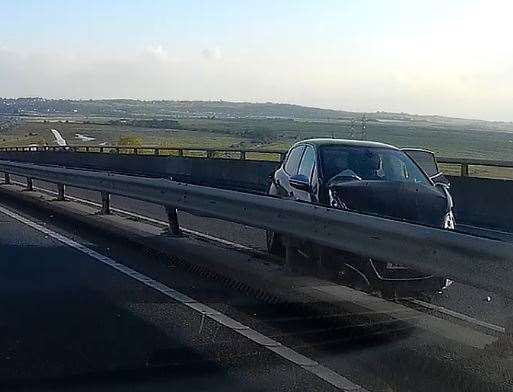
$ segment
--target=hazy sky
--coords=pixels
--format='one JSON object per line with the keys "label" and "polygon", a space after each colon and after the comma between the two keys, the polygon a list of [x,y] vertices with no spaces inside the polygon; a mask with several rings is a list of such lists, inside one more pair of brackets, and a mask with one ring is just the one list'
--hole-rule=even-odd
{"label": "hazy sky", "polygon": [[513,120],[513,1],[414,0],[260,1],[180,1],[20,0],[0,2],[0,97],[34,96],[76,98],[209,99],[286,102],[347,110],[368,111],[402,111],[424,114],[440,114],[497,120]]}

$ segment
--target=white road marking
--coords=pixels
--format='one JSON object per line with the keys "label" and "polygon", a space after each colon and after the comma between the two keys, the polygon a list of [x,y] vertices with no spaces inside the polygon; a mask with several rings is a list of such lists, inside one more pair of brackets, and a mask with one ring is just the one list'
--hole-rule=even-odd
{"label": "white road marking", "polygon": [[343,391],[353,391],[368,392],[364,388],[352,382],[348,379],[313,360],[278,342],[242,324],[228,316],[218,311],[135,270],[89,248],[61,234],[47,228],[4,207],[0,206],[0,212],[76,250],[85,254],[157,291],[199,313],[247,338],[257,344],[302,368],[309,373]]}
{"label": "white road marking", "polygon": [[505,327],[500,326],[477,319],[451,310],[441,306],[436,305],[415,299],[408,299],[408,303],[409,302],[446,315],[466,322],[472,324],[488,329],[492,331],[501,333],[505,333]]}
{"label": "white road marking", "polygon": [[[423,301],[415,300],[409,300],[414,304],[437,311],[441,313],[466,322],[472,324],[489,329],[495,332],[504,333],[505,329],[504,327],[492,324],[449,309],[444,307],[430,304]],[[237,249],[250,252],[268,257],[266,253],[253,248],[204,233],[185,228],[181,229],[186,233],[191,234],[201,238],[220,243],[227,246]],[[111,208],[111,210],[119,213],[159,225],[160,226],[167,227],[168,223],[163,221],[124,210],[116,208]],[[68,199],[76,201],[80,203],[97,207],[101,207],[101,204],[88,200],[72,196],[66,196]],[[57,195],[57,192],[45,188],[35,187],[33,188],[51,194]],[[25,184],[15,181],[11,182],[22,186]]]}
{"label": "white road marking", "polygon": [[492,233],[495,233],[512,237],[512,233],[496,229],[486,228],[465,224],[461,224],[458,226],[466,227],[472,229],[474,229],[480,231],[484,231]]}

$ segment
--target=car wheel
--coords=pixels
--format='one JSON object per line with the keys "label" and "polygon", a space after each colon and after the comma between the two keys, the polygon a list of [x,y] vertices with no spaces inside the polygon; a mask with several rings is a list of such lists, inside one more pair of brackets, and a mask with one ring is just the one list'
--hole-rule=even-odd
{"label": "car wheel", "polygon": [[338,270],[338,276],[339,282],[356,290],[367,292],[371,291],[372,287],[367,277],[360,271],[354,267],[346,263],[342,268]]}
{"label": "car wheel", "polygon": [[269,253],[276,256],[283,257],[285,256],[285,248],[282,242],[279,234],[274,232],[274,231],[267,230],[266,235],[267,249]]}
{"label": "car wheel", "polygon": [[382,298],[388,300],[395,300],[401,297],[400,296],[398,292],[398,291],[392,288],[384,288],[379,291],[379,292]]}

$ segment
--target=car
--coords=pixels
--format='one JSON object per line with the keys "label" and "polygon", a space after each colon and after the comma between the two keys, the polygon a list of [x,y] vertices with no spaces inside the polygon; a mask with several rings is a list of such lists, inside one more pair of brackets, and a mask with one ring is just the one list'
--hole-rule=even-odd
{"label": "car", "polygon": [[[268,194],[275,197],[322,205],[340,209],[451,230],[455,229],[452,198],[449,191],[450,184],[440,171],[433,152],[420,149],[402,149],[378,142],[335,139],[311,139],[299,142],[291,147],[280,167],[272,175]],[[442,277],[438,277],[396,264],[322,248],[314,244],[301,243],[298,247],[300,253],[315,265],[319,265],[339,281],[362,290],[379,293],[385,296],[430,296],[448,286],[452,282]],[[267,231],[267,246],[270,253],[280,256],[285,254],[285,238],[279,233]]]}

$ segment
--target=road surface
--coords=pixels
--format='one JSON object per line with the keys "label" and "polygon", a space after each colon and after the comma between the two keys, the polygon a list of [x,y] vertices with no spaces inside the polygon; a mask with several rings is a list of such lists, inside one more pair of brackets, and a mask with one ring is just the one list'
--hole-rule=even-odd
{"label": "road surface", "polygon": [[70,388],[120,389],[129,385],[132,390],[252,390],[256,391],[313,390],[414,390],[419,391],[454,390],[454,375],[441,372],[440,353],[461,353],[471,349],[444,337],[441,333],[398,323],[385,326],[362,321],[362,314],[321,315],[305,313],[303,309],[285,304],[274,304],[247,296],[214,280],[181,270],[169,258],[154,255],[75,226],[72,222],[60,222],[48,212],[16,208],[11,204],[0,203],[0,290],[1,299],[0,314],[3,348],[0,358],[0,385],[15,387],[38,386]]}
{"label": "road surface", "polygon": [[[456,283],[446,290],[433,298],[435,304],[474,318],[502,327],[513,310],[513,305],[510,301],[495,293]],[[195,233],[201,233],[226,241],[230,245],[251,251],[266,252],[265,232],[260,229],[209,218],[199,217],[179,211],[179,218],[181,226]],[[111,207],[134,214],[134,220],[138,216],[150,218],[162,222],[166,220],[165,209],[161,206],[113,195],[111,199]],[[464,231],[471,234],[485,236],[505,241],[513,241],[513,234],[465,226]],[[68,195],[97,203],[101,203],[100,193],[71,187],[66,190]],[[36,181],[35,185],[55,192],[55,185]],[[24,178],[17,178],[18,181],[24,181]]]}
{"label": "road surface", "polygon": [[[43,384],[48,386],[114,383],[133,383],[143,385],[149,381],[176,389],[231,390],[298,390],[300,385],[313,390],[337,390],[330,384],[228,328],[204,319],[198,312],[119,271],[97,258],[102,255],[126,266],[133,264],[154,276],[163,277],[166,284],[200,301],[226,309],[232,306],[258,308],[258,303],[221,287],[215,283],[175,269],[168,260],[158,261],[129,249],[101,241],[89,242],[63,230],[47,232],[50,226],[41,221],[32,227],[20,221],[18,213],[0,206],[0,278],[2,349],[0,360],[0,385],[20,386]],[[63,244],[60,234],[69,242]]]}

